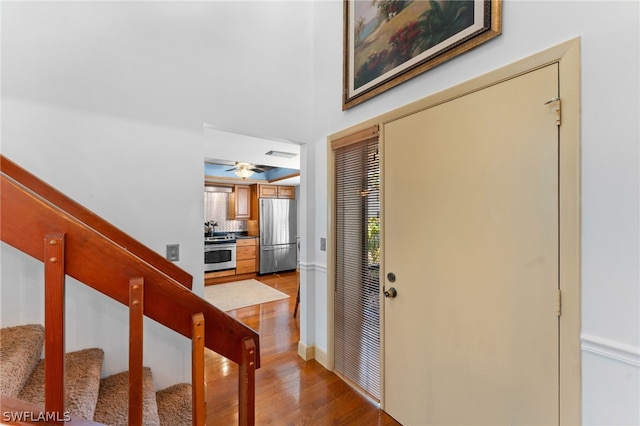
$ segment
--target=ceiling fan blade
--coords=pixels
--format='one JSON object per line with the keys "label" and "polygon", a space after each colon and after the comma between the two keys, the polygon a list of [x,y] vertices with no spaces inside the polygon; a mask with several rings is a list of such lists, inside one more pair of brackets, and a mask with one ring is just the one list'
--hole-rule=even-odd
{"label": "ceiling fan blade", "polygon": [[237,167],[232,168],[224,171],[227,171],[225,172],[233,171],[237,169]]}

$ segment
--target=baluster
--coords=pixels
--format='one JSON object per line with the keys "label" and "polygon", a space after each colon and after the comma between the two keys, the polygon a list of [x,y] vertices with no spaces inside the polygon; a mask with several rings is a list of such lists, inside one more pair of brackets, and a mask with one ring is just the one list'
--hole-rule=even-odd
{"label": "baluster", "polygon": [[206,417],[205,400],[204,360],[205,338],[205,322],[203,313],[192,314],[192,399],[193,411],[192,424],[195,426],[204,426]]}
{"label": "baluster", "polygon": [[241,361],[239,368],[239,425],[246,426],[255,424],[255,380],[256,358],[256,350],[255,341],[248,337],[242,340]]}
{"label": "baluster", "polygon": [[63,419],[65,410],[65,322],[64,318],[65,306],[65,233],[46,233],[44,240],[45,300],[45,342],[44,346],[46,359],[45,364],[45,412],[50,413],[56,413],[57,419]]}
{"label": "baluster", "polygon": [[129,328],[129,370],[128,379],[129,392],[128,425],[142,425],[143,421],[143,327],[144,305],[144,282],[143,278],[131,278],[129,284],[129,309],[130,313]]}

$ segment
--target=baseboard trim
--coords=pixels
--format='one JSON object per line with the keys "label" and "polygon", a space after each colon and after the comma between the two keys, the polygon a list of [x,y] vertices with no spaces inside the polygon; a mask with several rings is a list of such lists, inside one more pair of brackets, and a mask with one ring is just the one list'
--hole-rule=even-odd
{"label": "baseboard trim", "polygon": [[320,364],[326,369],[331,370],[331,368],[329,368],[328,359],[328,353],[320,348],[316,347],[315,350],[315,360]]}
{"label": "baseboard trim", "polygon": [[311,360],[315,360],[325,368],[330,370],[328,360],[328,356],[327,352],[315,346],[308,346],[301,342],[298,342],[298,354],[303,360],[307,361]]}
{"label": "baseboard trim", "polygon": [[640,348],[608,339],[588,334],[582,334],[581,339],[581,347],[583,351],[628,364],[636,367],[640,367]]}
{"label": "baseboard trim", "polygon": [[298,344],[298,354],[303,360],[308,361],[314,359],[315,359],[315,346],[308,346],[303,343],[299,341]]}

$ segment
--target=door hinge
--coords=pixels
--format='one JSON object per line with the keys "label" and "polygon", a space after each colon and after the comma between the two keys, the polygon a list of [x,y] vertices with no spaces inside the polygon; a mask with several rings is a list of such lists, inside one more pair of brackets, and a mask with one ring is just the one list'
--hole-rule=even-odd
{"label": "door hinge", "polygon": [[562,302],[561,297],[561,291],[559,288],[557,291],[557,316],[560,317],[561,315]]}
{"label": "door hinge", "polygon": [[552,103],[555,103],[556,118],[556,125],[559,126],[561,125],[561,100],[559,97],[555,97],[545,102],[545,105],[548,105]]}

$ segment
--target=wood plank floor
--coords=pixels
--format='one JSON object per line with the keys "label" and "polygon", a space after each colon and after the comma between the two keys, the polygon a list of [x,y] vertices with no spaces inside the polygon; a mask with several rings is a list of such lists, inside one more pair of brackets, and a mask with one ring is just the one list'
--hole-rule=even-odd
{"label": "wood plank floor", "polygon": [[[299,318],[293,318],[297,287],[296,273],[262,275],[257,279],[291,296],[287,299],[231,311],[230,314],[259,332],[261,348],[261,368],[256,371],[256,425],[400,425],[396,421],[367,400],[334,374],[313,360],[306,362],[297,355],[297,347],[299,339]],[[205,381],[207,389],[207,425],[222,425],[227,426],[237,424],[237,365],[208,350],[205,361]]]}

